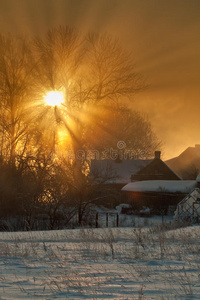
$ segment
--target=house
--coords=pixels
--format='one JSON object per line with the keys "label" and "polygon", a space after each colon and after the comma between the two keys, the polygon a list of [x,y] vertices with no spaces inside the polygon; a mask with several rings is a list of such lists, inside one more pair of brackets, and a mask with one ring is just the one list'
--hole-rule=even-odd
{"label": "house", "polygon": [[171,168],[180,176],[185,180],[194,180],[200,171],[200,145],[196,143],[195,147],[189,147],[185,150],[178,156],[168,160],[164,162]]}
{"label": "house", "polygon": [[132,159],[122,160],[118,159],[114,160],[110,159],[98,160],[92,160],[90,168],[90,176],[93,178],[104,180],[105,183],[109,183],[116,184],[120,185],[121,187],[128,183],[133,181],[150,180],[182,180],[182,178],[178,175],[168,166],[162,161],[160,157],[161,153],[160,151],[155,151],[155,155],[154,159],[146,159],[148,160],[140,159]]}
{"label": "house", "polygon": [[125,197],[131,205],[133,210],[140,210],[144,207],[147,207],[151,209],[153,213],[158,214],[162,213],[163,214],[167,214],[170,210],[173,215],[177,204],[189,193],[196,188],[198,184],[196,180],[152,180],[150,181],[144,181],[132,182],[126,185],[122,189],[123,194],[124,192]]}
{"label": "house", "polygon": [[105,195],[105,201],[100,204],[109,204],[109,206],[115,206],[122,202],[126,201],[124,194],[121,193],[121,189],[127,184],[133,181],[152,180],[172,180],[181,181],[181,178],[173,171],[160,159],[161,151],[155,151],[155,157],[152,159],[142,160],[144,159],[132,159],[122,160],[118,159],[114,160],[110,159],[98,160],[92,160],[90,168],[90,178],[94,180],[95,183],[102,184],[99,191],[98,189],[99,187],[96,188],[97,194],[103,199]]}

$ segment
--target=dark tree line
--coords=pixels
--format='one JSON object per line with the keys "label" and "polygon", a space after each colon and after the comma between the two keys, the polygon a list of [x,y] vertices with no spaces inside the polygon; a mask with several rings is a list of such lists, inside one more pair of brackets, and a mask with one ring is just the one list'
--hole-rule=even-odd
{"label": "dark tree line", "polygon": [[[0,194],[0,218],[15,218],[22,228],[31,229],[36,228],[36,221],[39,216],[47,219],[48,228],[60,228],[59,220],[63,220],[64,225],[78,212],[79,226],[83,222],[88,206],[98,198],[94,192],[94,184],[88,175],[90,161],[86,155],[81,159],[76,155],[80,150],[84,153],[91,149],[101,152],[110,147],[116,148],[117,141],[123,140],[126,145],[125,152],[132,148],[138,153],[145,151],[146,157],[150,157],[159,143],[152,130],[149,120],[137,110],[137,102],[134,102],[135,109],[130,109],[130,104],[136,93],[145,88],[142,77],[136,70],[133,57],[124,50],[119,42],[113,39],[108,35],[99,35],[92,33],[84,35],[74,29],[66,27],[59,27],[48,31],[44,37],[31,38],[27,41],[21,38],[0,35]],[[64,94],[64,103],[60,106],[48,106],[44,100],[45,94],[51,91],[58,91]],[[74,154],[73,158],[67,155],[70,151]]]}

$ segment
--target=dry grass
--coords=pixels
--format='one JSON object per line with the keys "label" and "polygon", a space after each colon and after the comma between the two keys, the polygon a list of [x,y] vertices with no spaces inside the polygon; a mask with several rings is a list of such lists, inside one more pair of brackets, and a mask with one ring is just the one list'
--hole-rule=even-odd
{"label": "dry grass", "polygon": [[[136,229],[87,229],[45,232],[15,233],[1,234],[0,253],[0,293],[3,299],[19,299],[15,296],[28,298],[51,299],[57,298],[64,299],[151,299],[197,299],[200,277],[200,261],[199,257],[200,251],[200,234],[198,228],[170,230],[158,226],[153,228],[145,229],[140,228]],[[12,286],[14,291],[13,295],[9,291]]]}

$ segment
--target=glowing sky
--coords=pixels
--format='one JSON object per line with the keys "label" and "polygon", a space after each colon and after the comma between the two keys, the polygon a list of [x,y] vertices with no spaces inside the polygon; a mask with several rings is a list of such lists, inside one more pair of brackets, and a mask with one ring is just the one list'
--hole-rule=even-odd
{"label": "glowing sky", "polygon": [[164,143],[164,158],[169,158],[177,155],[187,147],[200,143],[200,0],[194,0],[68,0],[0,0],[0,28],[3,33],[9,32],[19,34],[41,34],[51,27],[57,25],[64,25],[75,26],[85,31],[90,30],[102,32],[106,31],[122,40],[124,47],[134,52],[138,70],[146,77],[150,87],[135,98],[134,107],[148,114],[155,130],[159,137]]}

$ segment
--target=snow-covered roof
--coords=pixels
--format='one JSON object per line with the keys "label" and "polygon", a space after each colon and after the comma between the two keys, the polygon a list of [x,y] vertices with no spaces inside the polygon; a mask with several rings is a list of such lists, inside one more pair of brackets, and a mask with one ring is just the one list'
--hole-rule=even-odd
{"label": "snow-covered roof", "polygon": [[180,180],[182,181],[176,180],[151,180],[147,181],[140,181],[128,183],[127,185],[122,188],[122,191],[141,192],[161,192],[180,193],[188,193],[196,187],[197,183],[195,180]]}
{"label": "snow-covered roof", "polygon": [[107,178],[107,183],[120,183],[125,184],[131,182],[131,176],[147,165],[152,161],[152,159],[144,160],[129,159],[127,160],[118,161],[110,159],[106,159],[102,160],[92,160],[91,163],[90,171],[90,175],[95,178]]}

